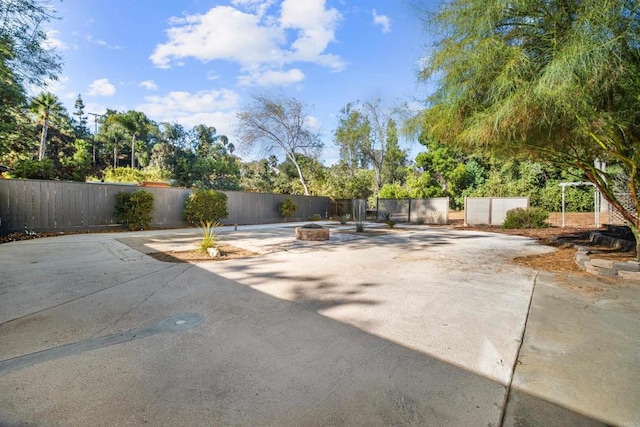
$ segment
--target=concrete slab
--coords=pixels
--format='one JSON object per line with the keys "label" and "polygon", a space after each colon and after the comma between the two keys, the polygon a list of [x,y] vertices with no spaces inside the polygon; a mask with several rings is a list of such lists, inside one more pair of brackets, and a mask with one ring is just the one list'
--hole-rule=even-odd
{"label": "concrete slab", "polygon": [[[551,273],[541,272],[537,280],[523,345],[516,367],[512,389],[520,397],[510,401],[506,425],[590,425],[568,421],[580,413],[582,418],[608,425],[627,426],[640,426],[640,383],[640,287],[638,283],[579,275],[558,276]],[[550,417],[540,410],[540,401],[544,401],[546,407],[561,408],[568,419],[557,415]],[[518,424],[517,419],[528,418],[530,424]]]}
{"label": "concrete slab", "polygon": [[[143,254],[161,249],[187,248],[198,240],[194,230],[180,230],[69,236],[0,245],[3,276],[0,285],[0,365],[8,368],[0,374],[0,426],[9,425],[311,425],[500,425],[533,290],[538,273],[509,264],[512,257],[552,251],[525,238],[427,227],[407,228],[386,236],[366,239],[334,229],[329,242],[295,242],[293,228],[266,226],[221,230],[222,240],[264,254],[254,258],[194,264],[163,263]],[[522,375],[507,407],[506,423],[545,405],[549,394],[545,388],[535,388]],[[179,313],[192,313],[204,319],[198,327],[132,339],[138,332]],[[67,346],[76,349],[64,356],[16,367],[10,360]],[[625,420],[636,410],[626,399],[607,413],[606,419]],[[571,397],[548,400],[561,410],[586,414]],[[618,302],[604,304],[616,313],[635,293],[618,293]],[[609,391],[623,380],[617,375],[602,379]],[[617,344],[621,335],[612,335],[608,344]],[[540,299],[552,309],[554,299]],[[632,397],[638,388],[622,389]],[[630,306],[629,316],[637,315],[636,306]],[[638,327],[627,336],[638,338]],[[635,349],[631,346],[620,349],[624,353]]]}

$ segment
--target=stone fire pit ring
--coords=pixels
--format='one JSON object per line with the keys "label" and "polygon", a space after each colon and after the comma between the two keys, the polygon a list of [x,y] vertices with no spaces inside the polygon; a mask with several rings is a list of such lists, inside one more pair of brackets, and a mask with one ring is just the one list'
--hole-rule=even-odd
{"label": "stone fire pit ring", "polygon": [[329,240],[330,236],[330,230],[321,226],[317,224],[307,224],[301,227],[296,227],[295,232],[296,239],[300,240],[313,241],[320,241]]}

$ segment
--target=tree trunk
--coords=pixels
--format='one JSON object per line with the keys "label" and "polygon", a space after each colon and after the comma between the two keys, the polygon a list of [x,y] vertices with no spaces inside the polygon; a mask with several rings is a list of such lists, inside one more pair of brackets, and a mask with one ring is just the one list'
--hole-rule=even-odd
{"label": "tree trunk", "polygon": [[136,138],[135,133],[132,138],[131,153],[131,168],[134,169],[135,167],[135,144]]}
{"label": "tree trunk", "polygon": [[41,136],[40,147],[39,151],[38,160],[41,161],[45,158],[46,150],[46,142],[48,130],[48,120],[49,119],[45,118],[43,125]]}
{"label": "tree trunk", "polygon": [[292,161],[294,165],[295,166],[299,176],[299,179],[303,187],[304,191],[304,195],[309,196],[310,194],[308,187],[303,176],[303,174],[299,165],[295,157],[295,155],[296,154],[292,155],[287,154],[287,155]]}

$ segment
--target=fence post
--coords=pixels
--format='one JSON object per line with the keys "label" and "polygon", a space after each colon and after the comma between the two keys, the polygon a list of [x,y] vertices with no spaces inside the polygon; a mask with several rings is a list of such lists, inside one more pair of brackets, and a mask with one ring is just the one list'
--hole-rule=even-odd
{"label": "fence post", "polygon": [[408,202],[408,222],[410,225],[411,221],[411,199],[412,201],[411,197]]}

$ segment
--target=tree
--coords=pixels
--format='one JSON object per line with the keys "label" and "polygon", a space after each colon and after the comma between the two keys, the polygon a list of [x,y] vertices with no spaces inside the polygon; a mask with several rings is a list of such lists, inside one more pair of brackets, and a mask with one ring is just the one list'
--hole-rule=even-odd
{"label": "tree", "polygon": [[310,194],[303,172],[298,162],[297,155],[302,154],[313,156],[321,149],[322,145],[317,134],[310,129],[307,120],[307,105],[293,97],[272,97],[262,94],[252,96],[252,103],[237,115],[239,121],[238,132],[242,144],[247,148],[252,147],[257,143],[261,144],[262,152],[270,153],[279,148],[294,165],[305,195]]}
{"label": "tree", "polygon": [[406,175],[407,159],[407,155],[406,151],[401,149],[398,142],[398,134],[396,122],[392,118],[388,118],[386,129],[385,148],[386,154],[383,159],[381,174],[385,183],[404,183]]}
{"label": "tree", "polygon": [[[406,162],[406,153],[399,148],[396,123],[388,112],[384,110],[379,100],[360,103],[350,103],[343,109],[339,124],[334,134],[336,143],[340,148],[341,162],[349,165],[354,172],[357,167],[372,167],[375,173],[376,192],[380,190],[387,180],[393,180],[399,177],[395,176],[399,171],[395,168],[399,165],[401,170]],[[392,150],[393,156],[387,160],[390,150]]]}
{"label": "tree", "polygon": [[42,123],[38,160],[43,160],[45,157],[47,135],[51,121],[57,119],[64,112],[64,108],[56,96],[50,92],[46,92],[40,94],[32,100],[31,109]]}
{"label": "tree", "polygon": [[61,68],[60,57],[52,50],[46,47],[47,36],[44,24],[56,18],[49,0],[12,0],[0,2],[0,39],[5,48],[10,54],[10,59],[7,64],[14,76],[17,83],[22,84],[42,85],[47,79],[55,80]]}
{"label": "tree", "polygon": [[368,168],[370,163],[368,153],[371,142],[371,126],[367,117],[357,108],[357,104],[348,103],[341,111],[337,128],[334,132],[334,142],[339,147],[340,153],[340,163],[348,167],[352,174],[359,168]]}
{"label": "tree", "polygon": [[153,124],[144,113],[134,110],[130,110],[125,113],[121,113],[114,115],[113,120],[121,126],[131,137],[131,169],[136,168],[136,141],[140,139],[145,140],[150,131]]}
{"label": "tree", "polygon": [[[613,0],[604,3],[596,0],[527,0],[506,3],[500,0],[455,0],[444,5],[432,21],[444,34],[421,73],[423,79],[437,78],[437,90],[429,100],[430,105],[422,117],[425,128],[440,140],[509,156],[520,154],[536,159],[552,159],[558,166],[579,168],[631,225],[640,249],[639,218],[640,160],[640,5],[637,1]],[[614,190],[607,169],[600,166],[604,163],[621,165],[627,175],[626,186],[633,206],[625,207]]]}
{"label": "tree", "polygon": [[43,24],[54,20],[54,13],[47,0],[11,0],[13,1],[0,1],[0,158],[12,161],[25,156],[25,151],[31,151],[28,143],[32,129],[24,109],[26,102],[25,84],[40,86],[48,79],[55,79],[61,68],[59,56],[52,50],[45,47],[47,37]]}

